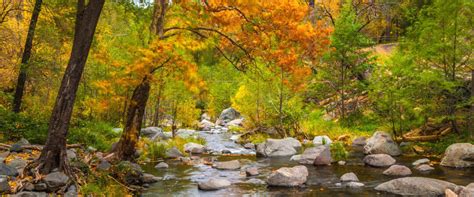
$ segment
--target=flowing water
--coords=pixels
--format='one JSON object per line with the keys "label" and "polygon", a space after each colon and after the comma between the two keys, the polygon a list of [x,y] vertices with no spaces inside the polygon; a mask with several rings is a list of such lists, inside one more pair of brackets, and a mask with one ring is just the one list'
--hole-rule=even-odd
{"label": "flowing water", "polygon": [[[264,185],[257,185],[244,182],[250,179],[254,178],[265,180],[272,171],[282,167],[291,167],[299,164],[293,161],[289,161],[289,157],[271,158],[256,158],[253,151],[245,149],[231,140],[229,133],[212,134],[201,132],[201,137],[205,138],[207,142],[207,146],[215,152],[224,150],[228,150],[234,154],[254,154],[252,155],[218,156],[205,155],[207,156],[201,156],[218,161],[223,161],[239,159],[244,170],[246,166],[257,166],[261,174],[255,177],[246,177],[243,170],[230,171],[218,170],[204,164],[200,164],[193,166],[185,165],[178,161],[167,161],[170,167],[167,169],[155,169],[153,163],[142,167],[147,172],[163,178],[162,181],[152,184],[143,194],[143,196],[330,196],[334,197],[339,196],[391,196],[388,194],[376,192],[373,188],[381,183],[396,178],[383,175],[382,172],[387,168],[376,168],[365,166],[362,161],[363,154],[357,153],[352,153],[345,166],[336,165],[320,167],[307,165],[309,173],[308,179],[305,186],[293,188],[271,187]],[[436,165],[435,170],[425,173],[420,173],[412,168],[413,176],[419,176],[439,179],[451,182],[460,185],[466,185],[474,181],[474,169],[465,169],[461,170],[457,169],[447,168]],[[197,182],[209,179],[211,177],[218,177],[225,178],[232,182],[231,187],[225,189],[214,191],[200,191],[197,187]],[[335,184],[339,182],[339,176],[349,172],[354,172],[365,186],[360,189],[354,189],[338,187]],[[411,163],[420,158],[416,157],[405,157],[396,157],[397,164],[405,165],[411,168]]]}

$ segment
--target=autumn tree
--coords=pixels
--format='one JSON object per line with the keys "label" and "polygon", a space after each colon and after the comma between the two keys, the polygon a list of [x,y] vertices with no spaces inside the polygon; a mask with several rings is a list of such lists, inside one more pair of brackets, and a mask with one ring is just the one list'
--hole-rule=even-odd
{"label": "autumn tree", "polygon": [[19,74],[16,87],[13,103],[13,111],[17,113],[20,111],[22,99],[24,92],[24,88],[27,77],[27,65],[31,55],[32,46],[37,22],[41,9],[42,4],[42,0],[36,0],[32,14],[27,35],[23,53],[20,68]]}
{"label": "autumn tree", "polygon": [[48,132],[48,138],[39,158],[35,162],[36,167],[40,172],[45,174],[51,172],[53,169],[58,168],[70,175],[72,175],[69,168],[66,151],[66,139],[77,90],[88,55],[91,45],[98,20],[104,4],[105,0],[92,0],[87,3],[83,0],[79,0],[77,4],[77,10],[75,26],[75,32],[72,50],[68,65],[66,69],[51,117]]}

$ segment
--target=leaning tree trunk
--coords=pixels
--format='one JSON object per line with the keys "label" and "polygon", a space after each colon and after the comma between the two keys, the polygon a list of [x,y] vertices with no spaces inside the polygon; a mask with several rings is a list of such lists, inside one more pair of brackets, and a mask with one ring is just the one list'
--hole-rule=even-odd
{"label": "leaning tree trunk", "polygon": [[20,66],[20,68],[15,91],[13,103],[13,112],[18,113],[21,108],[22,99],[24,92],[24,87],[26,82],[27,74],[27,65],[29,61],[31,55],[32,45],[33,40],[37,21],[41,10],[42,0],[36,0],[35,4],[31,18],[27,35],[24,49]]}
{"label": "leaning tree trunk", "polygon": [[471,70],[471,103],[471,109],[470,122],[470,126],[469,124],[471,135],[471,139],[474,139],[474,70]]}
{"label": "leaning tree trunk", "polygon": [[[145,108],[149,97],[150,87],[150,81],[149,76],[145,75],[142,81],[135,89],[128,107],[127,112],[125,123],[125,127],[120,140],[115,148],[111,150],[111,154],[108,155],[111,160],[126,160],[133,161],[135,153],[135,147],[139,139],[142,121],[144,116]],[[164,25],[163,25],[166,12],[167,5],[167,1],[163,0],[159,0],[155,4],[153,20],[151,26],[151,31],[159,36],[162,34]],[[161,67],[169,61],[169,59],[160,66],[153,68],[148,74],[152,75],[154,71]]]}
{"label": "leaning tree trunk", "polygon": [[141,82],[135,89],[132,96],[131,100],[127,109],[126,122],[125,128],[120,140],[114,150],[112,150],[113,154],[113,158],[119,160],[126,160],[133,161],[135,158],[135,147],[139,139],[140,131],[146,105],[147,101],[149,97],[150,85],[150,81],[146,75]]}
{"label": "leaning tree trunk", "polygon": [[71,176],[66,153],[66,138],[68,133],[69,125],[72,113],[77,90],[89,52],[99,17],[104,4],[105,0],[90,0],[86,6],[85,0],[79,0],[77,6],[77,12],[75,26],[75,32],[72,51],[70,57],[56,100],[49,123],[48,138],[39,158],[35,163],[39,165],[38,168],[42,174],[47,174],[57,167]]}

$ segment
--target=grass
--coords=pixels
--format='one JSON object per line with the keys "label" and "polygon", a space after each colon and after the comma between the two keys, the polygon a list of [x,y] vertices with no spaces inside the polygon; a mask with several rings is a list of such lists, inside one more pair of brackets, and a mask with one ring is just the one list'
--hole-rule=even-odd
{"label": "grass", "polygon": [[202,138],[197,138],[191,137],[187,138],[175,137],[174,139],[170,139],[166,141],[152,141],[148,139],[143,139],[139,142],[138,149],[142,150],[144,154],[141,154],[141,156],[140,160],[150,159],[152,161],[157,161],[166,157],[166,151],[171,148],[175,147],[183,153],[185,153],[184,149],[184,145],[191,142],[203,145],[205,145],[205,140]]}
{"label": "grass", "polygon": [[[308,119],[302,122],[302,130],[308,135],[312,138],[312,137],[320,135],[326,135],[331,138],[334,139],[341,135],[348,134],[353,138],[357,136],[369,136],[375,131],[378,126],[375,124],[373,120],[359,114],[359,118],[356,117],[356,115],[350,117],[343,123],[341,123],[329,120],[323,120],[324,112],[321,110],[315,110],[309,114]],[[353,121],[359,119],[359,121]]]}

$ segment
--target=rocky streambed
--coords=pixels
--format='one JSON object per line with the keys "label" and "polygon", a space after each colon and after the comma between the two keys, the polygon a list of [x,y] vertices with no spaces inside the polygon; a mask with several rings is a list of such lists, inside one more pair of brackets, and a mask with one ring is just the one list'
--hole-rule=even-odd
{"label": "rocky streambed", "polygon": [[[333,163],[329,165],[315,165],[311,162],[306,163],[300,158],[307,158],[304,153],[295,159],[294,153],[287,155],[283,154],[291,151],[291,142],[285,142],[288,146],[277,148],[271,142],[262,147],[257,146],[258,151],[246,148],[233,141],[234,136],[228,132],[219,132],[201,131],[198,135],[206,140],[208,153],[197,156],[191,156],[187,162],[183,162],[179,159],[166,161],[170,167],[157,169],[153,163],[142,166],[145,171],[161,178],[157,183],[151,184],[147,190],[141,195],[146,196],[335,196],[372,196],[376,195],[391,196],[397,195],[386,191],[397,190],[404,193],[403,188],[412,192],[421,192],[425,191],[432,192],[425,194],[436,196],[438,191],[444,193],[447,187],[458,194],[463,190],[468,191],[466,186],[474,181],[474,168],[454,168],[437,165],[440,161],[435,158],[410,157],[399,154],[395,149],[386,149],[396,154],[387,161],[383,156],[381,163],[388,162],[385,166],[369,165],[363,150],[355,150],[350,153],[349,157],[345,162]],[[305,176],[304,172],[297,172],[291,171],[294,166],[304,166],[307,170],[307,178],[300,184],[299,177]],[[256,151],[260,154],[277,154],[277,157],[256,157]],[[293,187],[270,186],[280,184],[296,183]],[[385,189],[376,188],[384,182]],[[287,170],[278,174],[282,168]],[[285,175],[294,173],[294,177]],[[318,150],[312,150],[313,155]],[[276,177],[277,180],[268,180]],[[309,158],[310,162],[315,158]],[[467,193],[472,196],[474,193]],[[372,151],[377,152],[374,148]],[[388,182],[392,180],[398,181]],[[447,181],[446,185],[443,181]]]}

